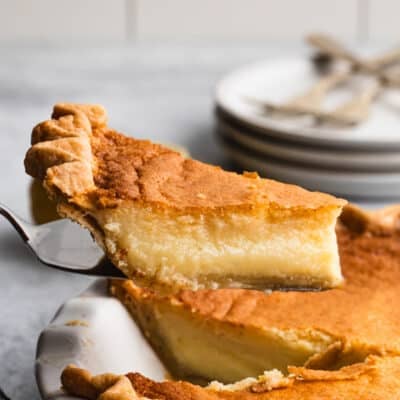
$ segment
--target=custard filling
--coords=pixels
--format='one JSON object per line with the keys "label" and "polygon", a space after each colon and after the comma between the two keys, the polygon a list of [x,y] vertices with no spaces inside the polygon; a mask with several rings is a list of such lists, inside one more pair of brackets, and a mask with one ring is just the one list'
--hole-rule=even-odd
{"label": "custard filling", "polygon": [[279,212],[274,216],[270,211],[260,210],[252,213],[232,212],[221,215],[169,215],[167,211],[156,211],[152,209],[139,206],[98,211],[96,218],[105,233],[107,251],[117,259],[119,266],[129,278],[135,279],[138,273],[168,285],[177,284],[182,287],[194,289],[219,287],[221,283],[226,287],[256,288],[261,287],[306,287],[327,288],[339,285],[342,281],[335,230],[335,223],[340,210],[336,208],[329,208],[302,214]]}

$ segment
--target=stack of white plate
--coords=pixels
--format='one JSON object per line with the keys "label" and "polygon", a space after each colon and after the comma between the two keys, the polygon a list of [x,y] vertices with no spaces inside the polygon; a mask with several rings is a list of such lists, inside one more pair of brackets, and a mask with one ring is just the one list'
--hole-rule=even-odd
{"label": "stack of white plate", "polygon": [[[301,58],[263,62],[240,69],[223,78],[217,87],[216,99],[217,131],[226,152],[242,169],[255,170],[268,177],[301,185],[312,190],[319,190],[353,198],[392,199],[400,197],[400,90],[388,90],[381,94],[372,107],[370,117],[364,122],[354,127],[346,127],[316,123],[314,119],[308,116],[291,117],[278,117],[263,113],[247,99],[257,99],[279,104],[296,95],[305,92],[319,77],[310,61]],[[356,88],[349,85],[336,90],[328,96],[326,107],[329,108],[341,103],[353,95]]]}

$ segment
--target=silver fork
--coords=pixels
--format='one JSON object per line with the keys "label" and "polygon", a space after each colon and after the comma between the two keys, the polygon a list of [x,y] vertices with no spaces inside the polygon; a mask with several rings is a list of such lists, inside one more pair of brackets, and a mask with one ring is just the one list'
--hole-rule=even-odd
{"label": "silver fork", "polygon": [[0,203],[0,213],[10,222],[24,242],[39,260],[44,265],[60,270],[92,276],[100,277],[127,278],[124,274],[112,264],[110,260],[105,256],[103,251],[96,245],[88,233],[82,228],[66,219],[56,221],[40,225],[34,225],[27,222],[20,218],[7,207]]}
{"label": "silver fork", "polygon": [[322,111],[319,115],[315,112],[315,117],[322,120],[324,122],[330,122],[348,125],[354,125],[362,122],[367,119],[370,113],[370,109],[373,101],[380,93],[383,89],[383,85],[378,81],[377,81],[367,87],[358,94],[348,101],[329,112]]}
{"label": "silver fork", "polygon": [[[400,49],[398,48],[386,52],[379,56],[369,59],[364,60],[356,55],[334,39],[329,36],[320,34],[315,34],[307,36],[307,41],[316,48],[333,58],[346,60],[352,65],[348,71],[332,73],[316,82],[311,88],[304,93],[281,104],[277,104],[253,99],[246,99],[251,103],[259,107],[265,112],[273,112],[277,114],[290,115],[302,115],[307,114],[313,116],[319,120],[326,120],[329,122],[336,122],[344,124],[356,124],[361,122],[367,118],[371,104],[375,98],[381,91],[384,86],[390,86],[399,85],[399,80],[397,76],[393,77],[389,76],[385,68],[394,65],[400,61]],[[379,81],[379,85],[373,85],[363,91],[350,101],[329,112],[321,110],[320,106],[329,91],[340,84],[344,83],[351,77],[353,70],[357,70],[366,72],[376,77]]]}
{"label": "silver fork", "polygon": [[386,67],[396,64],[400,61],[400,48],[395,48],[371,59],[365,59],[361,58],[331,36],[323,34],[309,34],[306,39],[308,43],[317,49],[322,53],[326,54],[333,59],[342,59],[349,62],[353,69],[359,70],[371,73],[379,76],[381,71]]}
{"label": "silver fork", "polygon": [[351,70],[331,74],[321,79],[308,90],[306,92],[295,97],[282,104],[277,104],[265,101],[261,101],[251,98],[245,99],[249,102],[262,107],[265,111],[272,112],[279,114],[300,115],[305,114],[309,114],[313,115],[319,112],[319,108],[328,91],[349,79],[351,75]]}

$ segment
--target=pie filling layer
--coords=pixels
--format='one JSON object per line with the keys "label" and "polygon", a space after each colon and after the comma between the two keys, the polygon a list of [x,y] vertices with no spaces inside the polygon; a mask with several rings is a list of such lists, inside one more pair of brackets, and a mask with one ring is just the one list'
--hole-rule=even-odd
{"label": "pie filling layer", "polygon": [[106,238],[105,243],[108,251],[128,277],[136,278],[138,273],[165,284],[172,284],[178,282],[179,286],[195,289],[218,286],[222,282],[227,287],[329,287],[336,286],[342,281],[334,226],[340,209],[330,208],[297,215],[281,210],[274,215],[271,211],[262,210],[250,213],[240,212],[232,212],[220,215],[214,214],[200,214],[196,215],[180,214],[170,215],[168,211],[136,206],[125,208],[120,206],[116,209],[97,211],[95,218],[103,230]]}
{"label": "pie filling layer", "polygon": [[338,369],[344,366],[364,361],[368,355],[376,353],[375,349],[356,343],[351,345],[343,343],[340,339],[314,328],[282,329],[267,325],[262,327],[218,321],[212,318],[207,318],[182,305],[177,298],[158,296],[137,287],[131,282],[122,282],[114,281],[110,291],[123,302],[139,325],[142,331],[174,377],[198,383],[207,383],[214,380],[224,383],[237,382],[249,377],[256,377],[269,370],[278,370],[284,373],[288,372],[288,366],[305,366],[318,369]]}
{"label": "pie filling layer", "polygon": [[261,330],[240,328],[227,325],[222,327],[215,323],[208,322],[195,317],[189,318],[183,314],[177,313],[161,307],[148,312],[142,312],[139,317],[143,328],[152,344],[156,349],[174,377],[180,379],[191,380],[197,382],[208,382],[215,380],[225,383],[232,383],[248,377],[256,377],[267,370],[277,369],[287,374],[287,365],[304,365],[310,357],[325,350],[332,342],[331,337],[318,332],[308,331],[282,331],[275,329]]}

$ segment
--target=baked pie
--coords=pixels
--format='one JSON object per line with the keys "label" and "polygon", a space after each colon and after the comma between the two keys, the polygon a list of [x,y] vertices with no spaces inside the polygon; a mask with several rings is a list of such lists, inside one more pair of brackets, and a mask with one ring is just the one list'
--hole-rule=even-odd
{"label": "baked pie", "polygon": [[345,201],[326,194],[310,192],[295,186],[260,178],[254,173],[237,174],[184,157],[177,152],[157,144],[124,136],[107,126],[107,116],[103,107],[95,105],[59,104],[54,107],[52,119],[41,123],[34,128],[32,135],[32,146],[26,154],[25,165],[27,173],[42,181],[50,196],[56,200],[59,213],[87,227],[112,261],[130,278],[142,286],[195,289],[224,287],[263,288],[280,287],[305,287],[328,288],[341,284],[342,280],[334,227]]}
{"label": "baked pie", "polygon": [[[336,220],[345,202],[325,194],[308,192],[298,187],[260,178],[254,174],[239,175],[187,158],[163,146],[127,137],[107,127],[106,112],[101,106],[66,104],[55,105],[52,119],[39,124],[33,131],[31,148],[25,157],[26,171],[40,180],[57,204],[60,213],[86,226],[116,265],[135,281],[112,281],[110,291],[125,304],[174,377],[186,380],[155,382],[135,372],[122,376],[108,374],[92,377],[88,371],[72,366],[66,367],[61,378],[64,389],[69,393],[92,400],[263,399],[391,399],[400,397],[400,292],[397,285],[400,280],[400,206],[369,213],[352,206],[346,206],[337,225]],[[287,287],[333,287],[341,283],[339,287],[319,292],[254,292],[242,288]],[[166,287],[191,289],[165,295],[156,289]],[[339,263],[339,253],[345,280],[343,284]],[[196,381],[210,382],[205,386],[190,383]],[[229,287],[225,289],[208,290],[208,288]],[[148,285],[151,289],[135,285]]]}
{"label": "baked pie", "polygon": [[212,400],[227,399],[288,399],[383,400],[400,398],[400,223],[400,205],[369,214],[353,206],[346,206],[337,226],[339,248],[345,282],[342,287],[320,292],[279,292],[265,293],[240,289],[184,291],[178,294],[163,296],[149,290],[136,287],[132,282],[113,281],[111,285],[111,292],[126,305],[150,342],[176,378],[184,379],[201,377],[207,381],[218,380],[204,387],[185,381],[155,382],[135,372],[120,376],[108,374],[92,378],[87,371],[72,366],[65,368],[62,377],[63,386],[69,393],[90,399],[112,400],[155,399],[171,400],[184,399]]}

